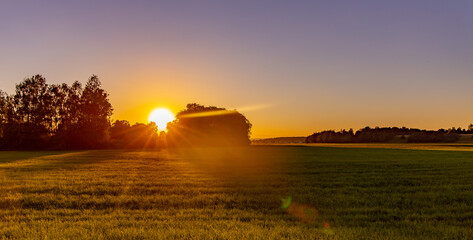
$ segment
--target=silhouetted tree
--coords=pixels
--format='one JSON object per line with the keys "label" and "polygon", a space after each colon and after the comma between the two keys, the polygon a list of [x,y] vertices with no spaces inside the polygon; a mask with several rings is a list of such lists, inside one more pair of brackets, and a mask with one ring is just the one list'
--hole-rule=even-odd
{"label": "silhouetted tree", "polygon": [[10,122],[13,122],[13,106],[12,101],[10,96],[9,96],[4,92],[0,90],[0,146],[5,146],[5,133],[6,129],[12,126],[8,126]]}
{"label": "silhouetted tree", "polygon": [[435,131],[421,131],[423,132],[412,133],[414,134],[410,135],[407,141],[409,142],[416,143],[425,143],[444,142],[454,142],[458,141],[459,137],[458,133],[452,132],[446,134],[441,132]]}
{"label": "silhouetted tree", "polygon": [[44,147],[49,139],[52,128],[52,119],[54,115],[51,96],[44,78],[40,75],[36,75],[26,79],[22,82],[16,85],[15,94],[11,97],[12,102],[9,103],[11,116],[7,124],[4,128],[4,140],[8,148],[40,148]]}
{"label": "silhouetted tree", "polygon": [[351,131],[341,130],[340,132],[336,132],[332,130],[328,130],[330,131],[323,131],[319,133],[315,133],[312,135],[306,138],[306,142],[309,143],[345,143],[354,142],[354,136],[353,131]]}
{"label": "silhouetted tree", "polygon": [[73,123],[70,128],[70,132],[75,138],[70,140],[74,141],[72,145],[78,148],[97,148],[106,146],[108,142],[109,138],[110,119],[113,110],[108,98],[108,94],[105,90],[101,88],[101,84],[97,76],[93,75],[86,84],[79,100],[79,104],[77,109],[77,113],[73,112],[70,113],[77,114],[77,123]]}
{"label": "silhouetted tree", "polygon": [[56,127],[55,135],[52,138],[51,145],[60,148],[72,149],[73,148],[83,148],[83,146],[77,146],[77,133],[80,131],[79,126],[79,117],[81,105],[80,99],[83,91],[80,83],[76,80],[70,87],[66,84],[54,85],[51,88],[52,93],[55,97],[55,101],[54,103],[56,116],[54,120]]}
{"label": "silhouetted tree", "polygon": [[194,103],[187,105],[186,109],[180,112],[176,116],[176,120],[168,124],[168,129],[167,140],[169,145],[186,146],[219,146],[224,145],[228,146],[237,145],[250,145],[251,124],[246,117],[235,110],[229,110],[212,106],[207,107]]}
{"label": "silhouetted tree", "polygon": [[157,126],[154,122],[147,124],[137,123],[132,126],[126,121],[116,120],[112,125],[110,129],[111,145],[114,148],[155,148],[159,145],[158,141]]}
{"label": "silhouetted tree", "polygon": [[465,133],[465,130],[453,128],[448,130],[440,129],[437,131],[430,131],[404,127],[400,128],[396,127],[390,127],[384,128],[376,127],[374,128],[366,127],[353,134],[353,131],[342,130],[338,132],[332,131],[324,131],[312,134],[306,138],[306,143],[348,143],[346,142],[359,143],[388,142],[393,141],[397,136],[401,141],[407,138],[407,142],[453,142],[459,139],[458,133]]}
{"label": "silhouetted tree", "polygon": [[9,112],[11,107],[9,105],[9,96],[4,92],[0,90],[0,123],[2,126],[8,122],[9,118]]}
{"label": "silhouetted tree", "polygon": [[103,90],[97,77],[92,75],[83,91],[80,83],[76,82],[70,87],[66,84],[58,85],[48,85],[42,75],[36,75],[16,85],[15,94],[10,96],[0,91],[0,148],[17,149],[58,148],[93,148],[106,146],[108,140],[109,120],[112,112],[112,108],[108,100],[108,94]]}
{"label": "silhouetted tree", "polygon": [[110,129],[110,135],[111,139],[120,139],[127,134],[130,130],[131,126],[129,122],[125,120],[116,120],[112,125]]}

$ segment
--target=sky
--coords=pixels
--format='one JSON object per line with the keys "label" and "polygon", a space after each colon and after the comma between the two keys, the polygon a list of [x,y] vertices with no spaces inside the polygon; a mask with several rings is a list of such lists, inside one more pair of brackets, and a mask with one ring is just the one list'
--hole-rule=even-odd
{"label": "sky", "polygon": [[473,1],[436,1],[432,0],[386,1],[182,1],[48,1],[0,0],[0,89],[12,94],[16,84],[35,74],[42,74],[49,83],[71,83],[77,80],[83,83],[93,74],[97,74],[108,93],[114,109],[113,119],[123,119],[132,122],[147,122],[148,114],[156,107],[166,107],[176,113],[188,103],[196,103],[236,109],[243,113],[253,124],[252,137],[257,138],[284,136],[306,136],[316,131],[331,129],[357,129],[367,126],[402,126],[429,129],[457,127],[466,128],[473,120]]}

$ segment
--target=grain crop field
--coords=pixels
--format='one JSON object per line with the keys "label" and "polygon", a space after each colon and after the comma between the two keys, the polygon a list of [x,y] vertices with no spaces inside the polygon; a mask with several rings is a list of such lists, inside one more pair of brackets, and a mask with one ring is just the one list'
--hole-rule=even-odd
{"label": "grain crop field", "polygon": [[[62,152],[0,152],[0,239],[237,239],[456,239],[473,237],[473,151],[455,151],[338,147],[259,146],[247,148],[169,150],[153,151],[125,151],[117,150]],[[293,204],[317,210],[310,222],[281,208],[281,198],[293,197]]]}

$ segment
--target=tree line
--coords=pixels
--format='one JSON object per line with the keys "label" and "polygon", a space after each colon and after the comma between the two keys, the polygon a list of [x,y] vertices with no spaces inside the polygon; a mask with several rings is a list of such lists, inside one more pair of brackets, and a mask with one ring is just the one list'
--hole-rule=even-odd
{"label": "tree line", "polygon": [[430,130],[423,130],[415,128],[408,128],[404,127],[400,128],[396,127],[385,127],[381,128],[377,127],[374,128],[366,127],[355,132],[351,129],[347,130],[343,129],[339,131],[328,130],[328,131],[317,132],[307,137],[305,141],[307,143],[376,143],[398,141],[402,141],[415,143],[444,142],[455,142],[459,140],[461,134],[469,134],[473,133],[473,124],[470,124],[467,129],[457,128],[453,127],[449,129],[440,129],[436,131]]}
{"label": "tree line", "polygon": [[47,84],[45,78],[40,75],[35,75],[16,85],[15,92],[12,96],[0,91],[0,146],[4,149],[41,149],[50,147],[71,149],[76,148],[101,148],[107,143],[109,120],[113,110],[108,98],[108,94],[102,89],[98,77],[94,75],[90,77],[84,87],[77,81],[70,86],[66,84]]}
{"label": "tree line", "polygon": [[[0,149],[85,149],[108,148],[153,148],[169,146],[214,146],[249,145],[252,125],[246,117],[237,111],[213,106],[205,106],[194,103],[190,104],[176,115],[176,119],[167,126],[168,132],[159,133],[156,124],[152,122],[148,124],[138,123],[131,125],[128,121],[122,120],[111,121],[113,109],[109,99],[109,95],[102,87],[98,77],[92,74],[84,86],[76,80],[72,85],[62,84],[47,84],[45,78],[40,75],[35,75],[22,81],[16,85],[14,94],[10,95],[0,90]],[[435,131],[404,127],[364,128],[354,132],[353,129],[336,131],[330,130],[315,133],[305,138],[305,143],[360,143],[401,141],[410,142],[454,142],[458,140],[461,134],[473,134],[473,127],[471,123],[467,129],[458,128],[442,129]]]}
{"label": "tree line", "polygon": [[[0,90],[0,149],[86,149],[109,148],[147,148],[166,147],[169,138],[172,146],[238,144],[248,145],[251,125],[245,117],[236,111],[229,111],[223,108],[207,107],[196,104],[189,104],[186,109],[178,113],[174,122],[170,124],[169,134],[163,133],[159,134],[156,124],[152,122],[148,124],[138,123],[131,125],[128,121],[122,120],[111,121],[113,109],[109,99],[109,95],[102,87],[98,77],[94,75],[90,77],[84,86],[78,80],[71,85],[64,84],[47,84],[45,78],[40,75],[35,75],[16,85],[14,94],[10,95]],[[206,116],[194,116],[200,112],[205,112]]]}

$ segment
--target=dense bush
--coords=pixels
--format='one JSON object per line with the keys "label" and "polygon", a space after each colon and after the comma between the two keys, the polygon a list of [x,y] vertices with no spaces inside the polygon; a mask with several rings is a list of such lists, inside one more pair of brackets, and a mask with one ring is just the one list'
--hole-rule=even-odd
{"label": "dense bush", "polygon": [[149,124],[137,123],[131,126],[128,121],[124,121],[116,120],[110,129],[110,138],[111,136],[110,146],[113,148],[154,148],[160,146],[156,124],[153,121]]}
{"label": "dense bush", "polygon": [[188,104],[186,109],[180,112],[176,116],[176,120],[168,124],[168,131],[167,140],[169,145],[176,146],[242,146],[250,144],[251,123],[247,120],[245,116],[234,110],[226,110],[225,108],[207,107],[201,105],[195,104]]}

